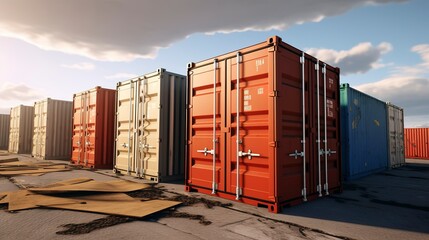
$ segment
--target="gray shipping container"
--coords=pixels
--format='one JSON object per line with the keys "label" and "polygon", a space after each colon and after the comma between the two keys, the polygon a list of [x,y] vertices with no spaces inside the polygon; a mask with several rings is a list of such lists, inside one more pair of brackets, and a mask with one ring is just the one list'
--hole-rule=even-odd
{"label": "gray shipping container", "polygon": [[34,124],[32,151],[32,156],[41,159],[46,159],[69,160],[71,156],[72,121],[72,111],[73,103],[70,101],[55,100],[49,98],[44,100],[39,101],[34,103]]}
{"label": "gray shipping container", "polygon": [[10,121],[10,115],[6,114],[0,114],[0,150],[8,150],[9,139]]}
{"label": "gray shipping container", "polygon": [[32,140],[33,132],[34,110],[34,106],[25,106],[21,105],[11,109],[10,116],[10,127],[9,144],[8,148],[10,153],[25,154],[30,154],[31,152]]}
{"label": "gray shipping container", "polygon": [[138,177],[160,182],[183,178],[184,172],[186,111],[185,96],[186,77],[174,73],[168,72],[164,69],[158,69],[157,71],[126,81],[117,84],[116,109],[116,129],[114,171],[121,172]]}
{"label": "gray shipping container", "polygon": [[388,137],[389,145],[389,159],[388,163],[390,168],[400,167],[405,164],[404,136],[404,118],[403,109],[390,103],[387,103],[387,112],[388,122],[387,120],[388,125],[389,139]]}

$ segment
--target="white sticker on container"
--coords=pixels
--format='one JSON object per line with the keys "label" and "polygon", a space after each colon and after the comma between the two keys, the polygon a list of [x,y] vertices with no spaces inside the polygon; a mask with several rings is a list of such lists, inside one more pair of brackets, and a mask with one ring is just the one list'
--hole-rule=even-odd
{"label": "white sticker on container", "polygon": [[327,107],[328,117],[334,117],[334,115],[333,111],[334,105],[333,100],[329,99],[327,99]]}
{"label": "white sticker on container", "polygon": [[244,106],[245,106],[249,105],[249,101],[245,101],[243,102]]}
{"label": "white sticker on container", "polygon": [[264,88],[258,88],[257,93],[260,95],[264,93]]}
{"label": "white sticker on container", "polygon": [[252,110],[252,106],[250,105],[246,105],[248,106],[244,106],[244,111],[251,111]]}
{"label": "white sticker on container", "polygon": [[244,100],[251,100],[252,96],[253,95],[244,95],[243,99],[244,97]]}
{"label": "white sticker on container", "polygon": [[249,95],[249,90],[244,90],[243,93],[245,95]]}
{"label": "white sticker on container", "polygon": [[256,71],[258,72],[259,71],[259,67],[263,65],[264,65],[265,61],[264,63],[264,59],[257,59],[256,62]]}

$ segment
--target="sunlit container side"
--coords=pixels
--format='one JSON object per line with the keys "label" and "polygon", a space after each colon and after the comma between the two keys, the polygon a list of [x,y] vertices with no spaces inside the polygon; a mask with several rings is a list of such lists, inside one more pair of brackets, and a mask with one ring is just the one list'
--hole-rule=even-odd
{"label": "sunlit container side", "polygon": [[388,130],[389,152],[388,160],[389,168],[394,168],[399,167],[405,164],[404,139],[404,116],[403,109],[390,103],[387,103]]}
{"label": "sunlit container side", "polygon": [[405,131],[405,158],[422,159],[429,160],[429,128],[406,128]]}
{"label": "sunlit container side", "polygon": [[21,105],[16,107],[11,108],[10,117],[10,121],[9,142],[8,151],[12,153],[23,154],[31,154],[32,148],[33,125],[34,119],[34,106],[25,106]]}
{"label": "sunlit container side", "polygon": [[259,206],[265,206],[272,212],[280,212],[282,206],[295,204],[329,194],[341,188],[341,169],[339,137],[339,69],[328,65],[307,54],[285,43],[279,37],[274,36],[261,43],[197,63],[189,63],[188,68],[188,116],[186,182],[186,191],[196,191]]}
{"label": "sunlit container side", "polygon": [[346,180],[356,179],[373,173],[381,171],[386,169],[388,165],[388,156],[389,154],[388,143],[387,108],[386,103],[359,91],[349,86],[349,84],[342,84],[340,88],[341,116],[341,132],[343,171],[343,175]]}
{"label": "sunlit container side", "polygon": [[184,169],[185,133],[185,119],[186,115],[185,102],[185,91],[186,77],[174,73],[168,72],[164,69],[158,69],[157,71],[126,81],[117,84],[116,121],[115,165],[113,170],[123,173],[159,182],[163,182],[183,178]]}
{"label": "sunlit container side", "polygon": [[107,169],[113,169],[115,122],[115,97],[116,91],[112,89],[107,89],[99,87],[94,88],[80,93],[74,94],[73,99],[72,154],[71,162],[74,164],[92,168]]}
{"label": "sunlit container side", "polygon": [[48,159],[65,160],[70,160],[71,154],[70,148],[71,142],[72,108],[72,102],[70,101],[56,100],[48,98],[34,103],[34,117],[32,151],[32,156],[36,158],[48,160]]}
{"label": "sunlit container side", "polygon": [[0,114],[0,150],[8,150],[9,140],[10,121],[10,115],[6,114]]}

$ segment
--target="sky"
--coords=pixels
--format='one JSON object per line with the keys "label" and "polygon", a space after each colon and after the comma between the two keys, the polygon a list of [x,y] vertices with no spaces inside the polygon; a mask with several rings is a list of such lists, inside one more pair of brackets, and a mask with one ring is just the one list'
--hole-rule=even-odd
{"label": "sky", "polygon": [[341,83],[348,83],[353,87],[375,97],[404,108],[405,127],[429,127],[429,13],[429,0],[292,0],[219,0],[215,1],[201,0],[73,0],[0,0],[0,113],[9,113],[10,108],[21,104],[28,105],[47,97],[72,101],[73,94],[98,86],[114,89],[116,83],[163,68],[186,76],[187,63],[196,62],[264,41],[269,37],[278,35],[286,42],[330,64],[341,68]]}

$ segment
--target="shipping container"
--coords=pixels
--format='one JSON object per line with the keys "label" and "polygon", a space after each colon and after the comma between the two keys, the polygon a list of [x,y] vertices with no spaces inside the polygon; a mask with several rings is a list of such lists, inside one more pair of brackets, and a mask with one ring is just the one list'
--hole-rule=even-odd
{"label": "shipping container", "polygon": [[429,160],[429,128],[406,128],[405,131],[405,158],[424,159]]}
{"label": "shipping container", "polygon": [[73,110],[72,155],[71,163],[92,168],[113,169],[115,120],[115,97],[116,91],[112,89],[107,89],[99,87],[94,88],[80,93],[74,94],[73,99]]}
{"label": "shipping container", "polygon": [[339,69],[332,67],[301,51],[283,42],[280,37],[274,36],[261,43],[197,63],[189,63],[188,68],[188,128],[186,172],[186,191],[196,191],[259,206],[266,206],[270,212],[279,212],[282,206],[295,204],[329,194],[341,188],[341,170],[339,133]]}
{"label": "shipping container", "polygon": [[120,172],[158,182],[163,182],[175,179],[183,179],[184,165],[186,114],[185,95],[186,76],[168,72],[164,69],[158,69],[157,71],[126,81],[117,84],[116,118],[115,161],[114,171]]}
{"label": "shipping container", "polygon": [[389,153],[388,160],[389,168],[399,167],[405,164],[404,139],[404,118],[403,109],[388,102],[387,104],[388,130],[388,139],[389,143],[388,145],[389,149]]}
{"label": "shipping container", "polygon": [[33,157],[46,160],[50,159],[63,160],[70,160],[71,154],[70,148],[71,144],[72,116],[72,102],[68,101],[56,100],[48,98],[34,103],[34,124],[33,131],[32,154]]}
{"label": "shipping container", "polygon": [[8,150],[9,139],[10,121],[10,115],[6,114],[0,114],[0,150]]}
{"label": "shipping container", "polygon": [[342,149],[343,175],[345,180],[357,179],[370,174],[381,171],[386,169],[388,165],[388,158],[389,152],[388,148],[387,115],[387,107],[386,103],[359,91],[349,86],[349,84],[342,84],[340,88],[341,118],[341,137]]}
{"label": "shipping container", "polygon": [[11,109],[10,116],[9,147],[8,145],[9,152],[13,153],[22,154],[31,154],[32,148],[33,125],[34,121],[34,106],[25,106],[21,105]]}

